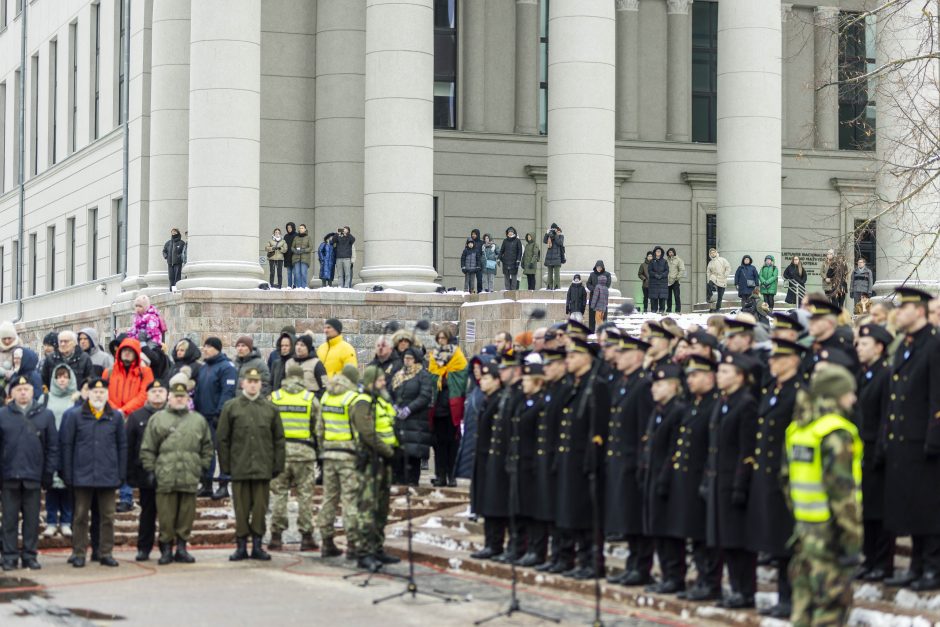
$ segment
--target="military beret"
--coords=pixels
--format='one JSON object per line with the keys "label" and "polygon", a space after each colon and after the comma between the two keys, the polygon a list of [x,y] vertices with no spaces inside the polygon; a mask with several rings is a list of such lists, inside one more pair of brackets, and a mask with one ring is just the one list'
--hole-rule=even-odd
{"label": "military beret", "polygon": [[688,335],[688,340],[690,344],[699,344],[707,346],[712,349],[717,349],[719,345],[717,338],[703,330],[698,330]]}
{"label": "military beret", "polygon": [[543,349],[541,352],[543,363],[552,363],[552,362],[564,360],[566,353],[566,351],[562,349]]}
{"label": "military beret", "polygon": [[523,368],[523,375],[539,377],[544,376],[544,369],[542,364],[538,363],[526,363]]}
{"label": "military beret", "polygon": [[723,356],[721,363],[724,364],[728,364],[733,366],[744,373],[749,373],[756,363],[752,358],[745,354],[741,353],[730,353]]}
{"label": "military beret", "polygon": [[16,387],[23,385],[27,385],[31,387],[33,385],[27,377],[21,375],[12,380],[9,386],[10,390]]}
{"label": "military beret", "polygon": [[89,380],[88,383],[88,389],[108,389],[108,381],[104,379],[95,377]]}
{"label": "military beret", "polygon": [[243,376],[243,379],[248,380],[255,380],[259,381],[263,379],[260,371],[256,368],[249,368]]}
{"label": "military beret", "polygon": [[891,344],[894,338],[890,332],[882,326],[874,324],[866,324],[861,327],[859,331],[860,337],[871,337],[871,338],[887,347]]}
{"label": "military beret", "polygon": [[747,332],[753,332],[756,326],[755,324],[749,321],[736,318],[725,318],[726,328],[726,335],[730,336]]}
{"label": "military beret", "polygon": [[771,315],[774,320],[774,329],[780,329],[802,331],[804,330],[804,326],[799,320],[796,315],[786,312],[773,312]]}
{"label": "military beret", "polygon": [[808,350],[804,346],[796,342],[782,339],[773,339],[773,349],[770,356],[771,358],[783,356],[801,356]]}
{"label": "military beret", "polygon": [[619,348],[622,350],[635,350],[646,351],[650,348],[650,344],[643,340],[629,335],[622,335],[619,342]]}
{"label": "military beret", "polygon": [[810,313],[811,317],[834,316],[838,316],[841,312],[841,308],[825,299],[817,298],[813,298],[808,301],[807,305],[807,309]]}
{"label": "military beret", "polygon": [[589,343],[586,339],[579,337],[572,337],[572,342],[569,349],[569,352],[576,353],[585,353],[596,357],[598,350],[597,345]]}
{"label": "military beret", "polygon": [[653,380],[656,381],[670,379],[680,379],[684,373],[680,366],[673,364],[667,364],[655,370],[653,374]]}
{"label": "military beret", "polygon": [[709,372],[715,372],[717,369],[717,363],[709,358],[698,355],[690,355],[686,362],[685,369],[685,373],[689,374],[700,371]]}
{"label": "military beret", "polygon": [[895,290],[899,297],[899,301],[901,304],[912,303],[927,303],[935,297],[930,294],[920,289],[910,287],[899,287]]}

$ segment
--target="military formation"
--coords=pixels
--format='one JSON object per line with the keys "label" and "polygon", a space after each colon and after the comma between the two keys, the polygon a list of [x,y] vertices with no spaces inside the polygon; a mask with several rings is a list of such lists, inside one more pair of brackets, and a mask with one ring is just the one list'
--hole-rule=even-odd
{"label": "military formation", "polygon": [[[773,313],[771,325],[762,325],[746,313],[727,318],[712,316],[706,328],[681,329],[669,318],[645,323],[637,337],[623,334],[612,323],[599,328],[596,336],[575,319],[534,332],[544,342],[533,352],[504,348],[472,359],[473,377],[485,397],[478,419],[471,499],[473,511],[484,519],[485,545],[471,556],[581,580],[605,577],[608,582],[695,601],[712,601],[725,608],[754,608],[758,563],[777,571],[777,603],[760,613],[801,625],[842,625],[851,602],[853,578],[923,591],[940,589],[940,492],[940,335],[929,317],[930,294],[900,287],[886,315],[852,321],[822,294],[810,294],[798,310]],[[894,570],[894,542],[903,535],[914,538],[910,569]],[[604,544],[628,548],[625,569],[604,565]]]}

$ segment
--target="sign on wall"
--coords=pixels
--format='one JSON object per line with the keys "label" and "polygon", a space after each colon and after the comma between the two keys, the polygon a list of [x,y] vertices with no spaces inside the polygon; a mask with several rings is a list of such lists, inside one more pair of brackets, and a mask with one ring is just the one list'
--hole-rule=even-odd
{"label": "sign on wall", "polygon": [[476,326],[475,319],[469,319],[465,322],[464,337],[463,341],[467,344],[470,344],[476,342]]}

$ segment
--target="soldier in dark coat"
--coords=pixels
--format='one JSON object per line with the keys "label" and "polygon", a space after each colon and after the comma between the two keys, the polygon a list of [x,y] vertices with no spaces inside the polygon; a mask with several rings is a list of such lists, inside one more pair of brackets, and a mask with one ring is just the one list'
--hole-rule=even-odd
{"label": "soldier in dark coat", "polygon": [[651,391],[655,406],[647,420],[646,430],[642,438],[638,476],[643,496],[643,525],[644,535],[655,539],[656,550],[662,574],[661,582],[649,585],[645,590],[664,594],[671,594],[685,590],[686,561],[685,556],[685,540],[668,536],[663,533],[669,523],[669,492],[668,488],[672,432],[681,420],[685,407],[680,395],[682,391],[682,369],[676,365],[668,365],[653,371]]}
{"label": "soldier in dark coat", "polygon": [[771,378],[758,404],[756,443],[753,455],[754,461],[747,506],[748,548],[755,553],[764,553],[772,558],[777,571],[778,603],[772,607],[761,609],[760,614],[783,619],[790,617],[792,592],[788,576],[788,568],[791,552],[787,545],[793,533],[793,517],[779,478],[782,460],[785,454],[785,442],[786,430],[793,418],[797,394],[804,382],[800,374],[802,356],[805,350],[800,344],[781,339],[774,341],[769,365]]}
{"label": "soldier in dark coat", "polygon": [[911,288],[899,288],[900,303],[895,320],[897,328],[905,335],[892,361],[890,391],[887,413],[885,528],[899,536],[911,535],[913,540],[911,570],[884,582],[888,585],[901,585],[919,591],[940,589],[940,491],[936,490],[940,482],[940,332],[927,321],[930,294]]}
{"label": "soldier in dark coat", "polygon": [[849,369],[853,374],[858,372],[859,363],[851,332],[843,332],[838,325],[837,317],[841,312],[841,308],[820,297],[810,297],[807,302],[807,308],[811,315],[808,327],[809,334],[813,339],[813,361],[818,363],[821,359],[820,353],[825,350],[831,351],[836,350],[846,354],[852,362]]}
{"label": "soldier in dark coat", "polygon": [[128,453],[127,481],[130,486],[138,488],[141,511],[139,516],[136,561],[147,561],[155,543],[156,523],[156,487],[147,484],[147,474],[141,462],[140,453],[145,431],[150,418],[166,405],[168,394],[167,387],[163,381],[157,379],[148,384],[146,404],[129,415],[125,424]]}
{"label": "soldier in dark coat", "polygon": [[[507,517],[511,516],[510,467],[509,463],[513,422],[518,407],[524,400],[521,383],[522,373],[521,355],[517,353],[503,355],[499,363],[499,375],[502,385],[497,413],[493,423],[490,448],[486,464],[486,476],[487,494],[484,499],[491,511],[500,513],[498,515]],[[504,553],[491,559],[503,563],[520,560],[524,554],[524,544],[523,531],[519,517],[514,515],[509,530],[509,542]]]}
{"label": "soldier in dark coat", "polygon": [[885,503],[885,471],[883,441],[879,444],[879,436],[887,419],[891,373],[888,349],[894,339],[888,330],[878,325],[868,324],[860,327],[857,347],[861,368],[857,377],[858,401],[855,412],[856,423],[863,444],[862,477],[862,492],[865,560],[856,577],[866,581],[880,581],[893,576],[893,563],[896,537],[884,528]]}
{"label": "soldier in dark coat", "polygon": [[607,386],[592,374],[597,348],[580,337],[573,337],[566,358],[567,367],[572,381],[572,396],[563,411],[556,460],[558,476],[558,496],[556,504],[556,525],[570,533],[575,542],[577,561],[575,569],[566,571],[565,575],[577,579],[591,579],[600,574],[602,566],[600,556],[603,514],[600,505],[600,498],[603,493],[603,482],[600,474],[603,445],[606,440],[610,410],[610,399]]}
{"label": "soldier in dark coat", "polygon": [[744,355],[750,358],[751,365],[749,375],[751,382],[751,395],[756,399],[761,397],[770,379],[768,362],[769,353],[754,346],[756,324],[748,317],[726,318],[726,349],[723,353],[731,353]]}
{"label": "soldier in dark coat", "polygon": [[476,449],[471,490],[471,507],[475,514],[484,518],[485,547],[470,556],[475,559],[491,559],[503,553],[505,535],[508,523],[508,495],[506,491],[507,482],[495,485],[488,483],[489,476],[498,469],[500,459],[495,459],[491,465],[490,458],[497,455],[495,447],[499,445],[499,440],[504,437],[501,417],[499,411],[503,396],[498,367],[495,363],[482,363],[480,369],[480,387],[485,396],[484,405],[478,419]]}
{"label": "soldier in dark coat", "polygon": [[715,387],[715,373],[718,365],[708,357],[693,355],[688,359],[685,369],[689,398],[679,419],[670,430],[670,452],[663,479],[668,499],[665,525],[661,531],[662,535],[683,542],[691,539],[698,578],[692,588],[678,596],[694,601],[717,600],[721,595],[721,561],[719,551],[706,544],[706,501],[701,497],[700,490],[708,454],[709,421],[718,397]]}
{"label": "soldier in dark coat", "polygon": [[609,582],[632,586],[649,584],[652,580],[650,573],[653,561],[654,542],[643,534],[642,507],[642,495],[637,477],[641,439],[645,432],[645,424],[653,409],[650,374],[642,367],[649,344],[639,339],[627,336],[621,338],[617,366],[622,378],[611,386],[612,395],[609,434],[605,459],[605,531],[609,538],[626,540],[630,549],[624,573],[608,578]]}
{"label": "soldier in dark coat", "polygon": [[719,602],[722,607],[736,609],[753,607],[756,588],[756,555],[747,548],[747,499],[753,467],[753,454],[755,445],[757,404],[750,392],[751,381],[749,375],[754,366],[751,358],[740,354],[725,355],[718,369],[717,381],[721,396],[711,416],[709,428],[709,453],[703,485],[704,493],[707,497],[707,541],[709,546],[721,549],[724,561],[728,568],[731,593]]}
{"label": "soldier in dark coat", "polygon": [[535,363],[523,365],[521,385],[523,396],[519,398],[511,415],[512,422],[509,460],[510,480],[515,481],[515,497],[510,504],[513,515],[517,517],[517,524],[523,531],[526,542],[527,551],[516,563],[524,568],[544,563],[547,555],[549,524],[535,518],[538,508],[536,491],[531,489],[536,482],[537,472],[536,466],[539,424],[544,420],[545,408],[544,392],[545,378],[542,364]]}

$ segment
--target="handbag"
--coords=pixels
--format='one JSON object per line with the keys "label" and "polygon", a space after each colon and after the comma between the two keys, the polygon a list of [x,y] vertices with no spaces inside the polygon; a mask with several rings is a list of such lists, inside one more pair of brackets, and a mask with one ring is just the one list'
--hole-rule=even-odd
{"label": "handbag", "polygon": [[497,268],[497,260],[486,259],[485,263],[485,267],[486,271],[490,271],[495,272]]}
{"label": "handbag", "polygon": [[752,288],[756,287],[756,282],[752,280],[748,279],[747,278],[746,283],[747,287]]}

